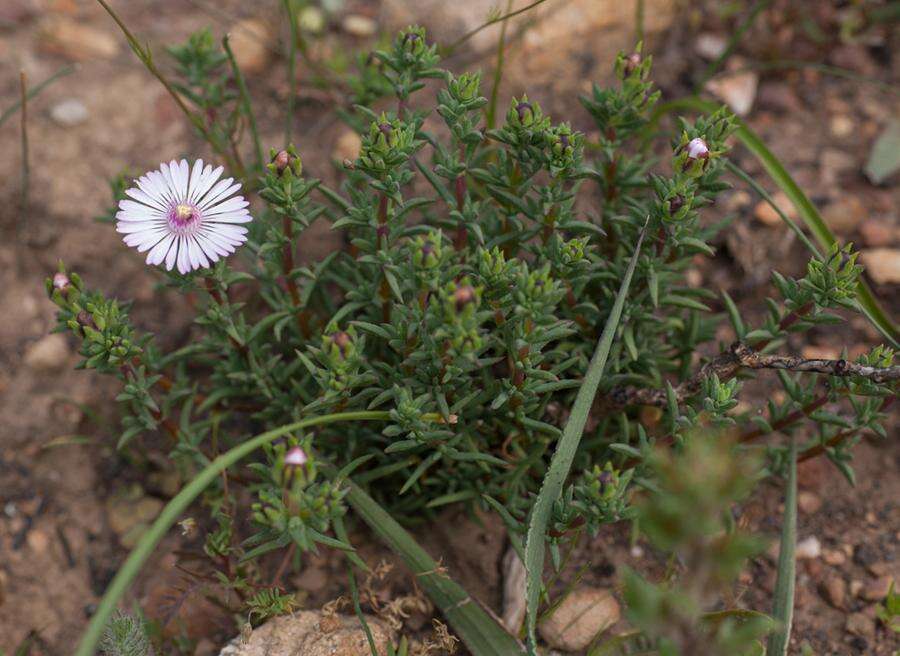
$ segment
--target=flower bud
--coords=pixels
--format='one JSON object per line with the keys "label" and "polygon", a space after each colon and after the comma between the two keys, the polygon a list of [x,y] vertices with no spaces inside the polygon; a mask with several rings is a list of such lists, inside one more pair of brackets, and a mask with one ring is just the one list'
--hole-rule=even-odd
{"label": "flower bud", "polygon": [[709,158],[710,152],[707,143],[701,138],[698,137],[691,140],[686,147],[686,151],[689,158],[693,160],[704,159]]}
{"label": "flower bud", "polygon": [[669,210],[671,215],[674,215],[680,211],[684,207],[685,203],[684,197],[680,195],[677,195],[667,201],[669,202]]}
{"label": "flower bud", "polygon": [[308,457],[304,450],[298,446],[294,446],[286,453],[284,461],[285,466],[294,467],[298,467],[307,463]]}
{"label": "flower bud", "polygon": [[476,299],[476,294],[474,288],[470,285],[462,285],[454,291],[452,299],[457,312],[461,312],[465,307]]}
{"label": "flower bud", "polygon": [[275,166],[276,171],[280,174],[286,169],[290,162],[290,154],[285,150],[280,150],[275,156],[272,161]]}
{"label": "flower bud", "polygon": [[640,52],[633,52],[626,57],[625,56],[624,71],[626,76],[630,76],[642,63],[642,58]]}
{"label": "flower bud", "polygon": [[68,276],[65,273],[59,272],[53,276],[52,282],[53,288],[63,292],[67,291],[70,288],[71,282]]}
{"label": "flower bud", "polygon": [[333,344],[336,346],[342,357],[346,357],[348,349],[351,346],[353,341],[351,336],[346,331],[338,331],[330,335]]}

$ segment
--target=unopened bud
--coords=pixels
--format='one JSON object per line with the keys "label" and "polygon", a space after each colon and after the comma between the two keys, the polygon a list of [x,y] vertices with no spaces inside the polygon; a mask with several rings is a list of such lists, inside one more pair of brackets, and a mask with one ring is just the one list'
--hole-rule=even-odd
{"label": "unopened bud", "polygon": [[334,345],[338,347],[341,356],[346,356],[347,349],[352,345],[352,338],[346,331],[338,331],[331,334],[331,339]]}
{"label": "unopened bud", "polygon": [[53,277],[52,283],[54,288],[63,292],[67,290],[70,286],[71,282],[68,276],[64,273],[58,271]]}
{"label": "unopened bud", "polygon": [[626,75],[630,75],[641,65],[642,61],[641,54],[637,52],[633,52],[626,57],[625,60],[624,70]]}
{"label": "unopened bud", "polygon": [[707,143],[701,138],[698,137],[691,140],[687,145],[686,149],[688,157],[695,160],[708,158],[710,153]]}
{"label": "unopened bud", "polygon": [[288,166],[290,164],[291,156],[286,150],[280,150],[275,156],[272,160],[272,162],[275,166],[276,169],[279,174],[283,172]]}
{"label": "unopened bud", "polygon": [[392,132],[392,126],[388,123],[380,123],[378,126],[378,130],[384,135],[386,139],[390,139]]}
{"label": "unopened bud", "polygon": [[475,299],[475,289],[469,285],[463,285],[455,290],[453,296],[453,300],[457,311],[461,311],[470,303]]}
{"label": "unopened bud", "polygon": [[305,452],[301,447],[295,446],[286,453],[284,463],[286,466],[297,467],[304,465],[308,460],[307,454]]}
{"label": "unopened bud", "polygon": [[600,484],[600,488],[601,492],[605,492],[610,483],[612,483],[613,479],[612,473],[606,470],[600,472],[598,479]]}
{"label": "unopened bud", "polygon": [[82,310],[77,313],[76,318],[76,322],[83,327],[88,326],[92,328],[96,328],[96,325],[93,319],[92,315],[85,310]]}
{"label": "unopened bud", "polygon": [[670,214],[675,215],[685,204],[685,200],[682,195],[677,195],[669,200],[669,206]]}
{"label": "unopened bud", "polygon": [[526,116],[534,110],[530,102],[522,101],[517,104],[515,109],[519,120],[524,122]]}

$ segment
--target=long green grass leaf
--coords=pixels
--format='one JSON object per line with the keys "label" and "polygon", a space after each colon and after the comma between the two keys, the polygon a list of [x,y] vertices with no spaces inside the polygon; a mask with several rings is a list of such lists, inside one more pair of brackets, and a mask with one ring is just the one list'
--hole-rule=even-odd
{"label": "long green grass leaf", "polygon": [[512,636],[455,582],[439,569],[438,565],[418,543],[378,504],[356,484],[349,482],[349,492],[345,498],[354,510],[387,545],[401,557],[414,574],[418,583],[444,616],[452,629],[475,656],[513,656],[525,654],[522,645]]}
{"label": "long green grass leaf", "polygon": [[[758,159],[770,177],[792,202],[809,230],[826,251],[838,240],[824,221],[815,206],[803,192],[778,159],[765,145],[759,136],[749,128],[745,122],[735,117],[738,128],[735,135]],[[900,347],[900,329],[878,302],[869,286],[862,279],[857,286],[857,302],[861,310],[875,327],[896,347]],[[697,97],[687,97],[661,104],[657,109],[651,122],[651,126],[664,114],[684,110],[690,110],[710,113],[718,109],[718,105]]]}
{"label": "long green grass leaf", "polygon": [[646,221],[593,356],[550,464],[531,514],[525,546],[526,588],[526,619],[529,653],[536,654],[536,639],[535,632],[542,585],[546,530],[553,504],[559,496],[567,477],[605,367],[609,353],[621,316],[647,227]]}
{"label": "long green grass leaf", "polygon": [[108,621],[118,602],[138,573],[161,539],[193,501],[226,469],[265,444],[292,432],[314,426],[346,421],[387,421],[391,415],[385,411],[355,411],[312,417],[273,429],[244,442],[216,458],[173,498],[169,502],[129,555],[106,590],[79,644],[74,656],[92,656]]}
{"label": "long green grass leaf", "polygon": [[795,554],[797,523],[797,449],[796,442],[792,437],[790,445],[789,468],[784,507],[784,513],[772,615],[779,625],[769,637],[767,651],[768,656],[783,656],[787,654],[792,622],[795,584],[795,569],[796,565]]}

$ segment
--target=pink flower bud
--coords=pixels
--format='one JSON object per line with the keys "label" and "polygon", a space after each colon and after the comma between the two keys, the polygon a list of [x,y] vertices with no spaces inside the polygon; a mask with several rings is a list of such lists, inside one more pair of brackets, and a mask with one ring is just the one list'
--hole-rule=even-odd
{"label": "pink flower bud", "polygon": [[289,450],[285,456],[284,462],[286,466],[297,467],[304,465],[308,459],[307,455],[303,449],[298,446],[295,446]]}
{"label": "pink flower bud", "polygon": [[54,288],[59,290],[64,291],[68,289],[70,285],[70,280],[68,276],[64,273],[58,271],[53,277],[52,283]]}
{"label": "pink flower bud", "polygon": [[689,159],[703,159],[709,157],[709,147],[703,139],[698,137],[693,139],[688,143],[686,148]]}

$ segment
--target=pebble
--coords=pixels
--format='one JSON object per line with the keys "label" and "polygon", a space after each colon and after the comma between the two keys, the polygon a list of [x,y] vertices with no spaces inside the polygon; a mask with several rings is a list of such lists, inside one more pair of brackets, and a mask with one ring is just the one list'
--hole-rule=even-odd
{"label": "pebble", "polygon": [[540,634],[550,646],[565,651],[581,651],[588,647],[596,636],[617,622],[620,617],[620,608],[618,603],[608,590],[590,587],[584,587],[575,590],[565,597],[551,615],[541,622],[539,629]]}
{"label": "pebble", "polygon": [[865,206],[857,196],[845,195],[834,202],[827,205],[822,212],[822,217],[825,223],[833,230],[837,232],[849,232],[855,229],[866,218],[867,210]]}
{"label": "pebble", "polygon": [[821,554],[821,545],[819,539],[813,535],[798,542],[795,549],[795,555],[798,560],[818,558]]}
{"label": "pebble", "polygon": [[268,62],[270,53],[266,45],[272,38],[267,24],[257,18],[247,18],[236,23],[230,32],[230,45],[235,57],[236,62],[243,73],[258,73],[265,69]]}
{"label": "pebble", "polygon": [[59,125],[65,127],[71,127],[79,125],[85,122],[89,116],[88,108],[79,99],[71,98],[63,101],[53,106],[50,111],[51,119]]}
{"label": "pebble", "polygon": [[703,58],[711,61],[716,59],[724,52],[727,47],[727,39],[722,35],[708,32],[704,32],[697,35],[694,41],[694,51]]}
{"label": "pebble", "polygon": [[118,537],[123,546],[127,548],[133,547],[162,509],[164,503],[157,498],[145,496],[143,491],[138,485],[128,489],[119,491],[111,496],[106,503],[107,520],[111,529]]}
{"label": "pebble", "polygon": [[807,514],[814,514],[822,507],[822,501],[820,497],[814,493],[807,491],[800,491],[797,498],[798,506],[802,513]]}
{"label": "pebble", "polygon": [[359,156],[362,143],[359,134],[352,130],[346,130],[339,135],[336,139],[332,156],[337,162],[342,162],[345,160],[355,161]]}
{"label": "pebble", "polygon": [[374,35],[377,30],[377,25],[375,21],[368,17],[356,14],[350,14],[345,17],[342,22],[342,29],[347,33],[353,36],[360,37],[369,37]]}
{"label": "pebble", "polygon": [[[767,225],[774,226],[784,225],[782,219],[772,206],[765,200],[760,200],[754,208],[754,217],[761,222]],[[793,220],[798,219],[798,214],[794,205],[783,192],[779,191],[772,195],[772,200],[787,217]]]}
{"label": "pebble", "polygon": [[889,246],[896,242],[900,236],[900,231],[894,226],[887,221],[875,218],[870,218],[862,222],[859,227],[859,231],[865,245],[873,247],[882,247]]}
{"label": "pebble", "polygon": [[864,585],[860,591],[859,596],[868,601],[880,601],[886,598],[891,584],[894,579],[890,576],[882,576]]}
{"label": "pebble", "polygon": [[890,248],[874,248],[862,251],[860,259],[868,274],[877,284],[900,283],[900,249]]}
{"label": "pebble", "polygon": [[748,206],[752,203],[752,197],[747,191],[740,189],[729,194],[725,202],[725,209],[730,212],[734,212],[742,209]]}
{"label": "pebble", "polygon": [[95,59],[111,59],[119,54],[119,40],[111,33],[74,20],[70,18],[58,16],[46,19],[40,26],[40,36],[39,47],[43,51],[61,55],[69,59],[80,61]]}
{"label": "pebble", "polygon": [[504,556],[502,564],[503,568],[503,593],[502,622],[504,626],[511,634],[516,635],[521,627],[526,613],[526,572],[524,564],[515,549],[510,546]]}
{"label": "pebble", "polygon": [[823,553],[823,559],[826,564],[833,566],[842,566],[846,561],[846,556],[841,550],[825,550]]}
{"label": "pebble", "polygon": [[858,597],[863,589],[864,585],[861,581],[857,580],[851,580],[849,587],[850,594],[854,597]]}
{"label": "pebble", "polygon": [[[305,656],[371,656],[365,632],[355,616],[335,616],[334,627],[325,625],[322,612],[303,610],[289,615],[279,616],[252,630],[248,637],[238,636],[222,649],[219,656],[292,656],[299,653]],[[393,641],[393,633],[382,620],[367,615],[366,622],[371,632],[377,653],[387,653],[387,645]]]}
{"label": "pebble", "polygon": [[297,19],[299,28],[307,33],[317,34],[321,33],[325,27],[326,23],[326,18],[322,10],[318,7],[310,5],[304,7],[299,13]]}
{"label": "pebble", "polygon": [[829,125],[830,132],[834,137],[841,138],[850,136],[855,131],[855,123],[850,116],[840,114],[831,118]]}
{"label": "pebble", "polygon": [[846,601],[847,589],[847,585],[843,578],[836,576],[831,576],[824,582],[823,587],[827,601],[834,607],[838,609],[843,609]]}
{"label": "pebble", "polygon": [[45,532],[32,528],[27,535],[27,543],[30,550],[36,554],[42,554],[46,552],[49,544],[49,540]]}
{"label": "pebble", "polygon": [[845,626],[847,631],[858,636],[869,639],[873,638],[875,633],[875,624],[873,619],[862,613],[859,612],[848,615]]}
{"label": "pebble", "polygon": [[23,361],[26,366],[35,371],[50,372],[60,370],[66,366],[70,358],[70,351],[65,335],[54,333],[41,338],[27,349],[24,355]]}
{"label": "pebble", "polygon": [[737,73],[730,73],[710,80],[706,85],[706,89],[715,96],[727,104],[734,113],[740,116],[745,116],[750,113],[755,100],[759,81],[758,73],[750,70]]}

